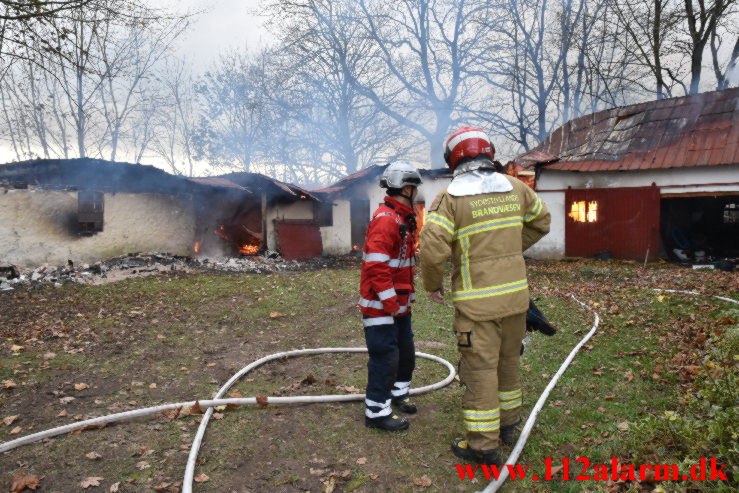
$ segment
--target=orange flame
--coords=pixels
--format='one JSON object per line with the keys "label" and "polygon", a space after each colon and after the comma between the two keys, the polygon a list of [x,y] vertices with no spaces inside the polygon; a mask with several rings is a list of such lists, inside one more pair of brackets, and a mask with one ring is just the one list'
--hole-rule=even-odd
{"label": "orange flame", "polygon": [[196,241],[194,244],[193,249],[195,254],[198,254],[200,250],[200,242]]}
{"label": "orange flame", "polygon": [[359,249],[358,245],[353,245],[352,249],[355,251],[358,251]]}
{"label": "orange flame", "polygon": [[257,245],[244,245],[240,248],[240,252],[249,255],[255,255],[259,250],[259,246]]}

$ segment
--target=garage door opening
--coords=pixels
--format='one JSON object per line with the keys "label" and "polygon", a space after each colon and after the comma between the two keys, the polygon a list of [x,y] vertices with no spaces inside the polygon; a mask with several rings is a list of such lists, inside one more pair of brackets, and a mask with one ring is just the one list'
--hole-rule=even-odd
{"label": "garage door opening", "polygon": [[661,234],[663,250],[663,257],[673,261],[684,262],[710,262],[725,259],[734,259],[739,258],[739,200],[739,194],[734,195],[676,196],[661,198]]}

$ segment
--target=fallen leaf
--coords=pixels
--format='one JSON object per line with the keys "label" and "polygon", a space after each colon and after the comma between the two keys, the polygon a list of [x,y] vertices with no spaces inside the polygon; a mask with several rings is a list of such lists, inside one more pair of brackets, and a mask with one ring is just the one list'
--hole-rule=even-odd
{"label": "fallen leaf", "polygon": [[216,365],[216,363],[208,363],[207,366],[210,367],[215,367]]}
{"label": "fallen leaf", "polygon": [[190,415],[201,414],[203,413],[198,400],[196,400],[195,403],[190,410]]}
{"label": "fallen leaf", "polygon": [[11,430],[10,433],[11,434],[17,434],[21,432],[22,430],[23,429],[19,426],[17,426]]}
{"label": "fallen leaf", "polygon": [[202,473],[200,474],[194,478],[194,481],[198,483],[203,483],[208,481],[211,479],[204,473]]}
{"label": "fallen leaf", "polygon": [[100,486],[100,481],[102,481],[105,479],[102,477],[88,477],[83,480],[80,484],[80,486],[84,489],[86,489],[92,486]]}
{"label": "fallen leaf", "polygon": [[263,409],[267,407],[268,405],[268,400],[266,396],[262,395],[256,395],[256,400],[259,407]]}
{"label": "fallen leaf", "polygon": [[324,481],[322,481],[324,485],[324,486],[321,491],[323,493],[332,493],[336,487],[337,479],[337,477],[333,475],[332,474],[329,478]]}
{"label": "fallen leaf", "polygon": [[563,465],[560,465],[552,467],[550,471],[552,476],[553,476],[563,469]]}
{"label": "fallen leaf", "polygon": [[96,460],[101,458],[102,456],[98,453],[94,451],[86,454],[85,457],[91,460]]}
{"label": "fallen leaf", "polygon": [[16,345],[12,345],[11,347],[11,351],[14,352],[18,352],[24,349],[24,346]]}
{"label": "fallen leaf", "polygon": [[67,396],[59,399],[60,403],[63,404],[67,404],[71,402],[76,399],[75,397],[71,396]]}
{"label": "fallen leaf", "polygon": [[216,420],[220,420],[224,418],[224,414],[222,413],[213,413],[212,417]]}
{"label": "fallen leaf", "polygon": [[146,461],[140,461],[136,463],[136,468],[140,470],[142,470],[150,468],[152,466]]}
{"label": "fallen leaf", "polygon": [[8,389],[12,388],[17,387],[16,383],[14,381],[10,380],[3,380],[2,382],[2,386],[0,386],[0,388],[4,389]]}
{"label": "fallen leaf", "polygon": [[50,360],[55,358],[56,357],[56,353],[50,352],[46,352],[48,353],[43,354],[42,358],[45,360]]}
{"label": "fallen leaf", "polygon": [[286,316],[282,313],[278,312],[272,312],[269,314],[269,318],[273,318],[271,319],[278,318]]}
{"label": "fallen leaf", "polygon": [[6,426],[10,426],[18,417],[20,415],[11,415],[13,416],[8,416],[2,419],[3,422]]}
{"label": "fallen leaf", "polygon": [[615,399],[615,395],[608,395],[610,396],[606,396],[603,398],[607,401],[613,401]]}
{"label": "fallen leaf", "polygon": [[323,475],[324,474],[330,470],[326,469],[315,469],[311,467],[309,470],[310,475],[319,476]]}
{"label": "fallen leaf", "polygon": [[367,458],[365,457],[361,457],[356,460],[356,463],[362,465],[367,463]]}
{"label": "fallen leaf", "polygon": [[314,375],[313,374],[309,374],[306,378],[301,381],[301,384],[310,385],[316,382],[317,381]]}
{"label": "fallen leaf", "polygon": [[629,426],[628,422],[622,422],[617,425],[618,430],[623,431],[621,432],[627,431],[629,430]]}
{"label": "fallen leaf", "polygon": [[112,484],[109,490],[110,493],[116,493],[119,491],[120,483],[121,482],[117,482],[113,484]]}
{"label": "fallen leaf", "polygon": [[428,476],[424,475],[419,478],[415,478],[413,479],[413,483],[418,486],[425,487],[430,487],[432,483],[432,481]]}
{"label": "fallen leaf", "polygon": [[159,334],[155,337],[157,337],[157,339],[164,339],[167,337],[161,334]]}
{"label": "fallen leaf", "polygon": [[378,474],[372,473],[368,475],[371,480],[376,480],[379,476]]}
{"label": "fallen leaf", "polygon": [[561,400],[557,400],[553,402],[552,401],[552,406],[564,406],[567,404],[563,401]]}
{"label": "fallen leaf", "polygon": [[151,383],[149,386],[149,388],[153,389],[157,388],[157,384],[155,383]]}
{"label": "fallen leaf", "polygon": [[154,491],[161,492],[166,490],[173,484],[170,482],[164,482],[160,484],[154,487],[153,486]]}
{"label": "fallen leaf", "polygon": [[76,383],[78,384],[74,384],[74,388],[79,391],[84,390],[89,388],[89,385],[85,383]]}
{"label": "fallen leaf", "polygon": [[341,478],[345,480],[349,480],[351,476],[352,475],[351,470],[344,470],[341,474]]}
{"label": "fallen leaf", "polygon": [[[241,398],[243,397],[238,390],[234,389],[229,393],[229,397],[234,398]],[[225,406],[229,409],[233,409],[239,406],[235,404],[228,404]]]}
{"label": "fallen leaf", "polygon": [[172,420],[176,418],[179,414],[182,407],[178,407],[176,408],[162,411],[162,415],[168,419]]}
{"label": "fallen leaf", "polygon": [[39,487],[40,483],[40,475],[27,474],[19,472],[13,475],[12,479],[11,490],[10,488],[11,493],[20,493],[27,488],[31,490],[35,490]]}
{"label": "fallen leaf", "polygon": [[626,378],[628,382],[631,382],[633,380],[634,376],[632,372],[630,371],[628,371],[624,373],[624,375]]}
{"label": "fallen leaf", "polygon": [[63,410],[58,413],[57,417],[64,417],[68,416],[68,412],[65,410]]}

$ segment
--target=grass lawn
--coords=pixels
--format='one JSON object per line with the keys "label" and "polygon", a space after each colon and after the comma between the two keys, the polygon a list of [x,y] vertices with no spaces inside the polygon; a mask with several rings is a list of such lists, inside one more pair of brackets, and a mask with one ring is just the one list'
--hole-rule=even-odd
{"label": "grass lawn", "polygon": [[[529,475],[544,476],[544,460],[550,457],[554,467],[569,457],[571,480],[580,473],[584,456],[594,465],[618,459],[621,464],[678,464],[681,475],[702,457],[717,457],[730,481],[656,481],[652,474],[643,481],[564,481],[556,467],[553,481],[508,481],[504,491],[637,491],[734,490],[737,486],[737,358],[739,343],[739,307],[713,298],[654,292],[653,287],[689,290],[739,299],[739,274],[691,271],[667,264],[579,261],[529,262],[531,290],[541,309],[560,329],[556,337],[532,334],[521,362],[526,414],[566,356],[593,324],[593,315],[574,302],[572,295],[593,307],[602,317],[598,332],[579,353],[549,397],[518,463],[529,465]],[[359,276],[358,264],[354,268],[264,275],[197,273],[133,279],[100,286],[71,285],[0,295],[0,442],[90,417],[164,403],[210,398],[233,373],[252,361],[275,352],[303,348],[364,345],[356,302]],[[473,482],[460,480],[448,444],[464,433],[460,410],[462,387],[454,381],[449,387],[414,398],[420,410],[407,432],[394,435],[364,428],[361,402],[240,408],[223,411],[210,423],[200,455],[195,491],[394,491],[477,491],[487,484],[481,474]],[[179,491],[189,446],[199,422],[198,414],[173,418],[158,416],[65,435],[0,454],[0,490],[9,491],[13,476],[23,473],[41,477],[39,491],[80,491],[87,478],[101,478],[88,491]],[[234,387],[242,396],[331,394],[363,389],[366,376],[366,355],[335,354],[292,358],[261,366]],[[413,314],[416,349],[457,362],[451,306],[435,305],[421,292]],[[413,386],[435,383],[447,374],[442,365],[420,358]]]}

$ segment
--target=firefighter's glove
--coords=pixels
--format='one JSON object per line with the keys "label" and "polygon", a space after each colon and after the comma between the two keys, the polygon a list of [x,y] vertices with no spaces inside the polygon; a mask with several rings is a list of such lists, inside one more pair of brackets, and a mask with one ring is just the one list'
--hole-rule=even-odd
{"label": "firefighter's glove", "polygon": [[538,331],[548,336],[552,336],[556,334],[557,330],[544,316],[531,298],[529,306],[526,316],[526,331]]}

